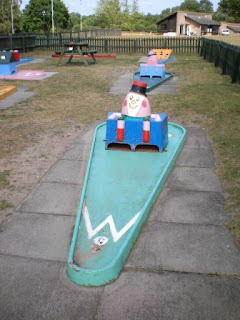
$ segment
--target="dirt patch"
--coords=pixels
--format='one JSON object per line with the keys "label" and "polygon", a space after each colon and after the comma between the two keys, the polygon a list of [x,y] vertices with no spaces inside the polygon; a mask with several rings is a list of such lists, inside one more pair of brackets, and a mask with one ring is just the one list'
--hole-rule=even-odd
{"label": "dirt patch", "polygon": [[7,160],[2,158],[0,161],[0,172],[11,172],[8,176],[8,187],[0,189],[0,199],[3,199],[1,203],[7,203],[6,208],[1,208],[4,210],[0,210],[0,223],[4,222],[8,216],[10,216],[34,187],[42,178],[49,169],[62,155],[87,126],[87,125],[81,123],[81,129],[72,128],[64,131],[61,135],[56,135],[52,136],[44,135],[38,140],[40,141]]}

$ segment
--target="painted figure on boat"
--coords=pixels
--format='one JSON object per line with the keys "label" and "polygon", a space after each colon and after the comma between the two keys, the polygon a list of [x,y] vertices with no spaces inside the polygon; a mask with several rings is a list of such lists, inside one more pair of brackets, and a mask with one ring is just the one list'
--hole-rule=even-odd
{"label": "painted figure on boat", "polygon": [[151,110],[150,103],[146,94],[147,84],[139,81],[134,81],[132,87],[130,91],[126,96],[124,100],[122,105],[121,116],[118,120],[117,125],[117,140],[121,142],[124,138],[125,119],[130,118],[137,118],[135,119],[143,118],[143,142],[148,143],[150,138],[150,122],[149,122],[151,114]]}

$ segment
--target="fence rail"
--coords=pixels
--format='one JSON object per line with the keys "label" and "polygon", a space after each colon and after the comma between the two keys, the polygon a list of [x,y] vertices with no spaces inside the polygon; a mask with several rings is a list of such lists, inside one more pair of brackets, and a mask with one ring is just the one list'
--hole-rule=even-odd
{"label": "fence rail", "polygon": [[215,67],[220,67],[222,70],[222,74],[230,75],[233,83],[240,81],[240,46],[236,46],[228,44],[224,42],[216,40],[212,40],[203,38],[203,41],[201,49],[200,54],[205,59],[209,61],[214,63]]}
{"label": "fence rail", "polygon": [[36,37],[35,35],[23,34],[10,34],[8,35],[0,35],[0,50],[17,50],[21,51],[26,52],[35,48],[35,43]]}
{"label": "fence rail", "polygon": [[93,37],[83,38],[77,37],[75,38],[71,37],[67,37],[61,38],[52,36],[47,38],[42,36],[36,38],[36,48],[40,49],[57,50],[59,51],[62,46],[63,42],[68,42],[74,40],[86,42],[87,41],[92,49],[96,50],[100,53],[124,53],[128,54],[135,53],[141,53],[145,54],[153,48],[172,49],[174,53],[199,53],[201,48],[201,37],[162,37],[140,38],[123,38],[107,37]]}

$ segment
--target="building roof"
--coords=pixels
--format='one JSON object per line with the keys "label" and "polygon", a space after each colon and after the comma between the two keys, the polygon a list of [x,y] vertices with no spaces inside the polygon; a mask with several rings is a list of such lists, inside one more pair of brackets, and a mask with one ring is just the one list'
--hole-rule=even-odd
{"label": "building roof", "polygon": [[240,33],[240,25],[227,25],[227,28],[235,32]]}
{"label": "building roof", "polygon": [[173,16],[177,14],[177,12],[175,12],[173,13],[168,16],[167,16],[164,18],[158,21],[157,24],[158,24],[167,19],[168,19]]}
{"label": "building roof", "polygon": [[209,18],[204,15],[192,15],[186,14],[185,17],[199,24],[200,25],[214,26],[218,26],[222,25],[220,23]]}

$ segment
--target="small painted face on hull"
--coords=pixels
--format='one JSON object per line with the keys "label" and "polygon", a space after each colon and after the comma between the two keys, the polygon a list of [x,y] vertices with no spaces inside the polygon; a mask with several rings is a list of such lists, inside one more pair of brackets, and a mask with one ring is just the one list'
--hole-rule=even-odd
{"label": "small painted face on hull", "polygon": [[147,97],[144,95],[130,91],[127,95],[124,100],[122,107],[122,114],[132,117],[143,117],[150,116],[151,112],[150,109],[150,105]]}

